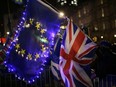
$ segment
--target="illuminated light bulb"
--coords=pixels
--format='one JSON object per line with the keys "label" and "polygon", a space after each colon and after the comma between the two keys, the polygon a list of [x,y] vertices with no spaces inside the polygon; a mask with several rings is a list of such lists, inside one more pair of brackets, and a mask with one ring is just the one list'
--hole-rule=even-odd
{"label": "illuminated light bulb", "polygon": [[40,69],[43,70],[43,68]]}
{"label": "illuminated light bulb", "polygon": [[103,36],[100,37],[103,39]]}
{"label": "illuminated light bulb", "polygon": [[18,38],[16,38],[16,41],[18,41]]}
{"label": "illuminated light bulb", "polygon": [[11,49],[11,47],[8,48]]}
{"label": "illuminated light bulb", "polygon": [[19,76],[18,79],[21,79]]}
{"label": "illuminated light bulb", "polygon": [[7,32],[7,35],[11,34],[9,33],[11,32]]}
{"label": "illuminated light bulb", "polygon": [[62,12],[60,12],[59,15],[60,18],[63,18],[64,17],[64,13]]}
{"label": "illuminated light bulb", "polygon": [[15,51],[18,52],[17,48]]}
{"label": "illuminated light bulb", "polygon": [[17,75],[14,76],[17,77]]}
{"label": "illuminated light bulb", "polygon": [[50,34],[53,36],[51,37],[55,37],[55,34],[54,33]]}
{"label": "illuminated light bulb", "polygon": [[44,63],[48,62],[46,61],[45,59]]}
{"label": "illuminated light bulb", "polygon": [[18,54],[20,54],[20,51],[18,51]]}
{"label": "illuminated light bulb", "polygon": [[22,57],[24,57],[24,54],[22,54]]}
{"label": "illuminated light bulb", "polygon": [[37,59],[34,59],[34,61],[37,61]]}
{"label": "illuminated light bulb", "polygon": [[4,61],[4,65],[5,64],[8,62]]}
{"label": "illuminated light bulb", "polygon": [[65,29],[67,27],[65,26],[60,26],[61,29]]}
{"label": "illuminated light bulb", "polygon": [[33,79],[32,81],[34,82],[36,80]]}
{"label": "illuminated light bulb", "polygon": [[21,20],[20,24],[24,23],[22,22]]}
{"label": "illuminated light bulb", "polygon": [[5,52],[8,54],[9,54],[9,51]]}
{"label": "illuminated light bulb", "polygon": [[7,69],[10,71],[10,68]]}
{"label": "illuminated light bulb", "polygon": [[23,16],[24,15],[27,13],[23,12]]}
{"label": "illuminated light bulb", "polygon": [[16,30],[16,33],[18,33],[18,30]]}
{"label": "illuminated light bulb", "polygon": [[12,73],[14,70],[15,69],[11,69]]}
{"label": "illuminated light bulb", "polygon": [[23,82],[25,79],[26,78],[23,78]]}
{"label": "illuminated light bulb", "polygon": [[19,25],[21,26],[23,24],[20,23]]}
{"label": "illuminated light bulb", "polygon": [[22,17],[23,20],[26,20],[24,19],[26,18]]}
{"label": "illuminated light bulb", "polygon": [[31,83],[29,80],[28,83]]}
{"label": "illuminated light bulb", "polygon": [[25,58],[28,60],[28,57]]}
{"label": "illuminated light bulb", "polygon": [[114,37],[116,37],[116,34],[114,34]]}
{"label": "illuminated light bulb", "polygon": [[39,76],[36,76],[36,78],[39,78]]}
{"label": "illuminated light bulb", "polygon": [[7,65],[4,66],[7,67]]}
{"label": "illuminated light bulb", "polygon": [[13,43],[11,42],[10,42],[11,44]]}
{"label": "illuminated light bulb", "polygon": [[30,24],[26,24],[25,27],[28,28],[30,27]]}
{"label": "illuminated light bulb", "polygon": [[15,43],[12,45],[15,46]]}

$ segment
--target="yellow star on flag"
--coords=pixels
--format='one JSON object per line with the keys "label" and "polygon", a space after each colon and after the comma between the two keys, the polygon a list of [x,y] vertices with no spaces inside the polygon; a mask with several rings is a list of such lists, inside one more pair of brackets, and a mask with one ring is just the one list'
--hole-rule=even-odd
{"label": "yellow star on flag", "polygon": [[23,55],[25,54],[25,50],[22,49],[21,52],[22,56]]}
{"label": "yellow star on flag", "polygon": [[35,26],[38,30],[40,27],[40,23],[36,22],[36,26]]}
{"label": "yellow star on flag", "polygon": [[20,44],[16,44],[15,48],[18,49],[20,48]]}
{"label": "yellow star on flag", "polygon": [[40,32],[43,34],[44,32],[45,34],[45,29],[42,29]]}
{"label": "yellow star on flag", "polygon": [[32,54],[29,53],[27,56],[29,59],[30,60],[32,60]]}
{"label": "yellow star on flag", "polygon": [[36,59],[40,58],[40,56],[37,52],[35,56]]}
{"label": "yellow star on flag", "polygon": [[45,47],[41,47],[43,48],[41,49],[43,52],[47,50],[46,49]]}
{"label": "yellow star on flag", "polygon": [[30,19],[30,24],[33,24],[34,19]]}

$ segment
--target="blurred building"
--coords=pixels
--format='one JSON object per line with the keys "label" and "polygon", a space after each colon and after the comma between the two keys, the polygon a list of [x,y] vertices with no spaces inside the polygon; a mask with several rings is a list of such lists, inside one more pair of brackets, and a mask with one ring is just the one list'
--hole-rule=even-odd
{"label": "blurred building", "polygon": [[13,33],[14,29],[18,23],[18,17],[16,18],[14,18],[14,14],[10,14],[10,18],[8,14],[5,14],[4,17],[4,35],[6,38],[8,34],[9,35],[12,31]]}
{"label": "blurred building", "polygon": [[[42,0],[50,3],[52,3],[50,4],[61,11],[65,10],[64,11],[65,13],[68,17],[72,16],[73,18],[74,23],[79,26],[85,26],[88,31],[88,35],[96,42],[100,42],[102,40],[106,40],[114,44],[115,43],[116,45],[116,0],[78,0],[77,2],[77,6],[70,7],[72,6],[68,5],[70,4],[66,4],[62,5],[58,3],[62,0],[53,1],[53,0],[49,1],[51,0]],[[11,23],[10,27],[13,28],[17,25],[17,21],[20,16],[19,14],[21,14],[21,10],[20,13],[19,11],[17,15],[16,12],[12,13],[10,18],[11,22]],[[9,31],[9,26],[8,15],[5,15],[4,18],[4,24],[5,34],[6,36],[6,32]],[[13,14],[15,14],[15,16],[18,16],[14,18]],[[67,3],[68,3],[68,0],[63,0],[65,1],[63,2],[67,1]]]}
{"label": "blurred building", "polygon": [[74,22],[78,25],[81,26],[83,25],[87,27],[89,32],[90,37],[94,39],[95,41],[96,39],[98,43],[99,42],[102,40],[106,40],[112,43],[115,43],[116,45],[116,0],[85,0],[84,2],[77,6],[77,9],[75,9],[75,14],[74,12],[73,18]]}

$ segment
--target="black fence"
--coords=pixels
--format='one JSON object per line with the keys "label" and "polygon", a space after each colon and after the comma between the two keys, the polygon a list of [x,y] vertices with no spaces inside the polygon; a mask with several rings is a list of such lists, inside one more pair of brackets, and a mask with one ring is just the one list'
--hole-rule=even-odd
{"label": "black fence", "polygon": [[[60,82],[54,80],[50,70],[50,67],[47,67],[40,77],[40,79],[38,79],[35,83],[31,84],[28,84],[25,82],[16,78],[15,75],[4,71],[5,70],[3,66],[0,70],[3,70],[1,71],[0,72],[0,87],[62,87],[60,84]],[[93,83],[94,87],[116,87],[116,75],[107,75],[106,77],[101,79],[97,77],[94,79],[93,78]]]}
{"label": "black fence", "polygon": [[31,84],[29,84],[23,81],[18,79],[19,78],[16,78],[14,74],[7,72],[8,71],[4,68],[6,67],[1,67],[0,70],[0,87],[61,87],[60,83],[55,81],[53,78],[52,74],[51,73],[50,67],[45,68],[45,70],[41,75],[39,79],[37,79],[37,81]]}
{"label": "black fence", "polygon": [[101,78],[101,79],[97,77],[94,79],[93,80],[94,87],[116,87],[116,75],[107,75],[105,78]]}

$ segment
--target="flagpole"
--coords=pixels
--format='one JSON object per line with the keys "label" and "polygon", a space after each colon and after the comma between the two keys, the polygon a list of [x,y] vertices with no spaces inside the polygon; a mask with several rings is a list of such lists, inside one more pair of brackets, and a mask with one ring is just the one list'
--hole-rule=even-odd
{"label": "flagpole", "polygon": [[59,12],[59,10],[47,1],[45,0],[43,0],[43,1],[54,9],[58,12]]}

